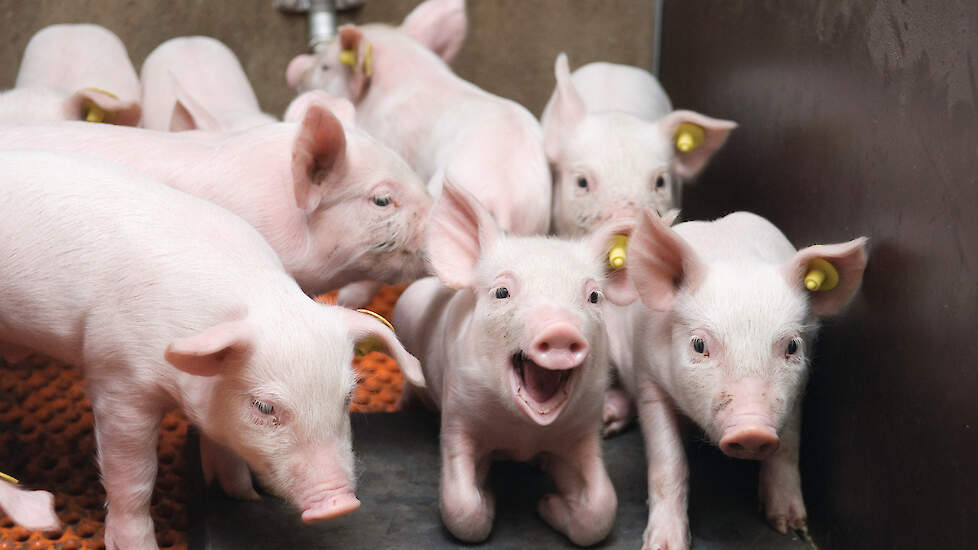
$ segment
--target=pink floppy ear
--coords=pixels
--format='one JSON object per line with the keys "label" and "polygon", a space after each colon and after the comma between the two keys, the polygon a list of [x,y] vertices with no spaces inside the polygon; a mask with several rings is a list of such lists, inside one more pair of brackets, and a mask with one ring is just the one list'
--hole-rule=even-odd
{"label": "pink floppy ear", "polygon": [[335,97],[322,90],[310,90],[299,95],[290,103],[283,116],[283,122],[298,122],[312,104],[317,104],[327,109],[332,113],[346,126],[355,126],[355,109],[352,103],[344,98]]}
{"label": "pink floppy ear", "polygon": [[[675,154],[675,171],[680,177],[691,178],[700,172],[711,157],[726,141],[731,131],[738,126],[736,122],[726,120],[716,119],[689,110],[676,110],[659,120],[657,124],[659,133],[672,144]],[[687,152],[682,152],[675,148],[675,135],[679,125],[685,122],[693,124],[703,129],[704,133],[704,139],[703,143]]]}
{"label": "pink floppy ear", "polygon": [[285,77],[289,87],[297,90],[305,73],[315,64],[315,56],[308,54],[300,54],[293,58],[288,64]]}
{"label": "pink floppy ear", "polygon": [[357,103],[365,91],[373,72],[373,59],[372,46],[365,38],[362,31],[354,25],[342,25],[338,31],[338,36],[341,52],[355,52],[352,66],[343,63],[348,72],[348,88],[351,100]]}
{"label": "pink floppy ear", "polygon": [[630,304],[637,298],[636,290],[630,279],[630,263],[626,261],[625,266],[619,269],[615,269],[608,265],[608,256],[612,246],[612,238],[617,235],[631,236],[635,226],[635,220],[630,218],[621,218],[611,220],[599,226],[588,238],[587,245],[594,253],[604,267],[606,274],[606,280],[603,286],[603,291],[610,301],[616,305],[623,306]]}
{"label": "pink floppy ear", "polygon": [[434,271],[440,280],[447,286],[458,289],[474,286],[476,278],[476,265],[483,251],[490,247],[499,237],[500,231],[491,215],[475,197],[449,180],[446,175],[441,195],[433,207],[427,227],[427,252]]}
{"label": "pink floppy ear", "polygon": [[94,106],[104,111],[105,115],[103,122],[126,126],[137,126],[141,117],[141,107],[138,101],[125,101],[117,98],[111,94],[95,88],[86,88],[77,91],[66,99],[64,106],[65,112],[70,120],[86,120],[89,108]]}
{"label": "pink floppy ear", "polygon": [[326,306],[333,307],[343,315],[349,327],[349,334],[354,343],[360,342],[369,339],[382,342],[386,349],[386,353],[394,359],[407,380],[413,385],[420,388],[425,387],[425,381],[419,361],[405,349],[392,330],[379,321],[369,315],[337,306]]}
{"label": "pink floppy ear", "polygon": [[217,131],[221,130],[220,124],[202,104],[182,87],[171,73],[172,83],[176,98],[170,120],[169,131],[174,132],[194,130]]}
{"label": "pink floppy ear", "polygon": [[[867,237],[861,237],[845,243],[811,246],[798,251],[781,269],[791,286],[803,288],[810,293],[810,301],[813,313],[818,316],[828,316],[836,314],[848,303],[860,286],[867,261],[866,247]],[[839,278],[837,286],[830,290],[808,291],[802,283],[809,270],[809,266],[815,258],[828,261],[837,271]]]}
{"label": "pink floppy ear", "polygon": [[424,45],[441,57],[444,61],[449,62],[456,56],[462,45],[466,35],[467,21],[464,0],[428,0],[418,5],[405,19],[401,26],[401,30],[411,37]]}
{"label": "pink floppy ear", "polygon": [[643,303],[650,308],[661,311],[670,311],[676,294],[681,287],[692,288],[698,285],[704,275],[705,268],[693,250],[676,232],[669,228],[653,209],[645,209],[642,214],[638,225],[633,232],[627,248],[627,261],[630,271],[629,275]]}
{"label": "pink floppy ear", "polygon": [[305,112],[293,145],[292,164],[292,172],[296,203],[299,208],[308,212],[318,208],[323,193],[316,187],[321,185],[325,175],[336,168],[344,160],[346,149],[346,139],[344,129],[339,120],[329,111],[317,103],[311,103]]}
{"label": "pink floppy ear", "polygon": [[554,160],[559,156],[562,139],[567,135],[585,118],[587,111],[586,106],[576,89],[571,79],[567,55],[562,52],[558,56],[555,62],[556,87],[547,117],[545,128],[544,141],[545,152],[550,159]]}
{"label": "pink floppy ear", "polygon": [[254,347],[254,332],[250,324],[245,321],[231,321],[215,325],[195,335],[174,340],[166,349],[164,355],[165,359],[178,369],[197,376],[212,376],[226,372],[230,365],[239,365]]}

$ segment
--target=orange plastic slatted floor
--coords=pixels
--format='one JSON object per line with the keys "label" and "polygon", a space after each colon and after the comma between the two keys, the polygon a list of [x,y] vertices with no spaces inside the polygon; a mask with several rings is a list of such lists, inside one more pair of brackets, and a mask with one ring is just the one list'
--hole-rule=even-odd
{"label": "orange plastic slatted floor", "polygon": [[[25,487],[47,490],[55,494],[56,510],[63,524],[62,530],[54,533],[32,532],[16,525],[0,511],[0,550],[81,549],[104,549],[105,494],[99,479],[96,463],[91,406],[83,391],[80,369],[36,356],[16,365],[8,365],[0,361],[0,471],[17,477]],[[186,550],[188,496],[184,447],[186,442],[187,422],[181,413],[171,412],[163,419],[159,449],[159,470],[152,503],[152,515],[161,549]],[[385,412],[394,410],[404,380],[394,361],[379,352],[354,359],[358,382],[351,408],[354,412]],[[382,288],[368,308],[388,318],[404,286]],[[326,295],[321,301],[330,301],[333,295]]]}

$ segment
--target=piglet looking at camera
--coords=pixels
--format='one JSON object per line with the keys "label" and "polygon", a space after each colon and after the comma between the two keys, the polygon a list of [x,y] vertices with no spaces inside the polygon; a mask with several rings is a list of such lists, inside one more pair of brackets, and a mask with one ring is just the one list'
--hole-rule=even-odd
{"label": "piglet looking at camera", "polygon": [[115,34],[101,26],[88,24],[61,24],[45,27],[33,36],[25,49],[14,88],[0,94],[0,123],[22,123],[61,120],[85,120],[135,126],[140,120],[140,83],[124,45]]}
{"label": "piglet looking at camera", "polygon": [[608,351],[601,310],[606,297],[625,304],[634,296],[621,270],[607,279],[604,268],[610,234],[628,232],[629,220],[606,226],[587,242],[566,241],[553,237],[505,236],[488,212],[472,195],[447,182],[429,221],[428,248],[432,266],[437,276],[413,283],[400,298],[392,319],[406,347],[422,361],[426,388],[407,387],[406,395],[433,404],[441,410],[441,510],[444,523],[455,536],[464,541],[482,541],[491,533],[495,500],[485,481],[488,465],[495,456],[523,461],[546,454],[546,469],[556,481],[557,492],[544,497],[538,504],[539,514],[553,527],[581,546],[596,543],[609,534],[618,502],[603,465],[600,438],[602,398],[608,380]]}
{"label": "piglet looking at camera", "polygon": [[255,94],[237,57],[225,44],[213,38],[204,36],[174,38],[162,43],[150,53],[144,62],[141,71],[143,116],[140,126],[161,131],[203,130],[212,131],[233,131],[278,121],[273,117],[262,112]]}
{"label": "piglet looking at camera", "polygon": [[656,78],[646,71],[633,67],[608,63],[590,63],[570,73],[566,54],[561,53],[555,64],[557,86],[542,115],[545,150],[554,174],[553,227],[558,235],[576,236],[588,234],[595,227],[614,216],[637,216],[643,208],[653,208],[661,215],[679,206],[682,181],[699,173],[713,154],[723,145],[736,123],[712,118],[691,111],[673,110],[669,98]]}
{"label": "piglet looking at camera", "polygon": [[[414,383],[422,384],[419,366],[384,325],[367,315],[311,301],[287,273],[271,248],[254,228],[227,210],[112,165],[83,156],[30,151],[0,152],[0,291],[0,350],[6,356],[35,351],[81,366],[94,417],[98,456],[107,499],[105,543],[108,550],[157,548],[149,507],[157,469],[158,429],[164,412],[177,407],[207,436],[233,453],[225,457],[250,491],[249,466],[263,486],[297,506],[305,522],[334,517],[357,509],[348,405],[354,381],[351,366],[355,341],[378,338]],[[16,519],[44,520],[43,515],[7,512]],[[0,482],[0,503],[6,508],[10,501],[7,487]],[[22,506],[43,506],[43,499],[33,499]]]}
{"label": "piglet looking at camera", "polygon": [[866,263],[865,236],[843,243],[808,247],[797,251],[774,225],[753,213],[738,212],[711,222],[685,222],[670,229],[652,212],[646,211],[627,245],[632,279],[644,305],[638,303],[609,316],[609,333],[631,339],[613,346],[613,359],[624,387],[636,400],[648,458],[650,514],[642,548],[686,548],[689,544],[687,515],[687,468],[674,406],[701,426],[707,437],[730,457],[761,460],[759,498],[773,527],[781,532],[807,529],[798,467],[802,395],[819,318],[837,314],[859,288]]}

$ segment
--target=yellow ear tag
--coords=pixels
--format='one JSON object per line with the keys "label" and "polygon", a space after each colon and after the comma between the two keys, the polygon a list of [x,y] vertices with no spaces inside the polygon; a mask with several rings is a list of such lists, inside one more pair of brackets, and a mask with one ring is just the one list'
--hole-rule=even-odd
{"label": "yellow ear tag", "polygon": [[702,145],[705,139],[705,134],[703,128],[697,125],[683,121],[678,127],[674,136],[676,148],[682,153],[686,153]]}
{"label": "yellow ear tag", "polygon": [[608,264],[612,269],[617,270],[624,268],[626,260],[626,252],[628,237],[624,235],[615,235],[611,238],[610,247],[608,254]]}
{"label": "yellow ear tag", "polygon": [[363,70],[366,77],[370,77],[372,72],[372,66],[373,62],[372,57],[372,44],[368,42],[365,46],[365,51],[363,65]]}
{"label": "yellow ear tag", "polygon": [[[356,356],[364,356],[373,351],[383,351],[386,347],[383,341],[378,338],[373,337],[364,339],[356,344],[354,350]],[[389,328],[393,332],[395,331],[391,323],[382,316],[368,309],[357,309],[356,311],[376,318]]]}
{"label": "yellow ear tag", "polygon": [[837,271],[831,263],[821,258],[816,258],[809,263],[808,268],[809,270],[804,280],[804,284],[807,290],[812,291],[826,291],[831,290],[836,287],[839,281],[839,276]]}
{"label": "yellow ear tag", "polygon": [[14,484],[18,484],[19,482],[17,479],[2,472],[0,472],[0,479],[2,479],[10,482]]}
{"label": "yellow ear tag", "polygon": [[346,65],[351,67],[355,67],[357,61],[357,57],[356,50],[350,49],[352,50],[342,50],[339,55],[339,60],[341,64]]}
{"label": "yellow ear tag", "polygon": [[[88,122],[103,122],[106,120],[108,113],[98,105],[91,100],[87,100],[85,104],[87,111],[85,119]],[[107,95],[115,99],[119,99],[116,95],[108,91],[92,87],[90,87],[85,89],[96,91]]]}

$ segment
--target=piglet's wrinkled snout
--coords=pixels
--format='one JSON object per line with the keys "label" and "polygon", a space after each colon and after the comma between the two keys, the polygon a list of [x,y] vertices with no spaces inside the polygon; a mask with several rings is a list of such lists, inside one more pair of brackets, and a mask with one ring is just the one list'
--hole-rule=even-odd
{"label": "piglet's wrinkled snout", "polygon": [[575,326],[565,322],[557,322],[543,328],[533,340],[527,353],[532,361],[537,365],[546,369],[559,370],[571,369],[580,366],[588,356],[589,348],[587,340]]}
{"label": "piglet's wrinkled snout", "polygon": [[726,455],[736,458],[758,460],[763,460],[776,451],[779,445],[779,438],[775,430],[769,426],[747,424],[730,427],[725,433],[719,443],[719,447]]}

